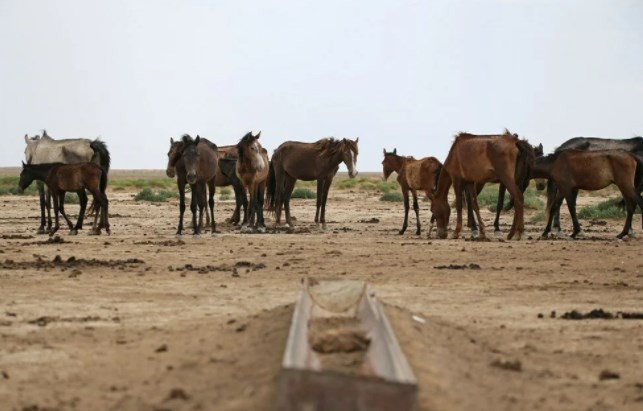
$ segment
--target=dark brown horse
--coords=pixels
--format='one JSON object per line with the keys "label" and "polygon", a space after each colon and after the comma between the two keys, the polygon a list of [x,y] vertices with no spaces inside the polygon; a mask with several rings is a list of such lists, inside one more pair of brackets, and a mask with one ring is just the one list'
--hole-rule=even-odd
{"label": "dark brown horse", "polygon": [[[183,218],[185,210],[185,184],[190,184],[192,193],[190,206],[193,216],[192,222],[194,235],[199,235],[202,227],[203,210],[206,202],[206,186],[209,194],[208,203],[209,207],[211,230],[213,236],[216,232],[216,224],[214,218],[215,177],[218,170],[218,151],[216,145],[207,140],[199,138],[193,139],[188,135],[184,135],[180,141],[175,142],[171,140],[170,150],[168,154],[168,166],[166,172],[169,176],[176,174],[179,193],[179,209],[180,213],[177,231],[178,236],[182,235],[183,227]],[[196,212],[199,208],[199,218],[197,223]]]}
{"label": "dark brown horse", "polygon": [[616,184],[624,198],[627,211],[627,215],[623,231],[616,237],[621,238],[627,234],[631,227],[632,217],[637,205],[643,209],[643,200],[637,188],[643,177],[643,161],[634,154],[623,151],[610,150],[596,151],[585,151],[572,149],[554,153],[537,160],[533,171],[534,175],[543,178],[548,178],[548,198],[546,210],[547,224],[542,237],[547,237],[551,229],[553,217],[553,210],[560,207],[562,200],[566,200],[573,223],[573,232],[571,237],[575,238],[581,230],[576,213],[576,197],[579,189],[594,191],[602,189],[611,184]]}
{"label": "dark brown horse", "polygon": [[317,190],[315,224],[322,223],[322,228],[326,229],[325,216],[325,209],[329,190],[340,163],[345,162],[351,179],[357,175],[356,166],[358,151],[358,140],[326,138],[313,143],[308,143],[291,141],[281,144],[272,155],[270,181],[268,185],[268,196],[269,209],[275,212],[276,218],[276,225],[280,223],[282,206],[285,211],[287,225],[292,226],[290,214],[290,198],[296,182],[299,179],[306,181],[317,180]]}
{"label": "dark brown horse", "polygon": [[[59,228],[59,213],[63,215],[70,229],[70,234],[75,236],[82,227],[87,203],[86,190],[90,191],[94,199],[96,215],[94,222],[94,233],[100,235],[101,226],[105,228],[108,235],[111,233],[108,218],[108,200],[105,193],[107,184],[107,171],[96,163],[86,163],[66,164],[58,163],[28,164],[22,163],[23,168],[19,179],[19,190],[23,191],[35,180],[44,182],[51,194],[54,203],[55,225],[48,235],[52,236]],[[65,192],[74,192],[78,194],[80,201],[80,212],[75,227],[64,211]],[[97,222],[99,212],[101,215],[101,221],[99,226]]]}
{"label": "dark brown horse", "polygon": [[[622,150],[633,153],[643,154],[643,137],[637,137],[622,139],[616,139],[593,137],[575,137],[568,140],[555,149],[554,153],[572,149],[590,151],[611,150]],[[560,207],[554,206],[553,212],[554,216],[553,227],[560,233]],[[540,184],[538,188],[540,190],[545,189],[545,184]],[[578,193],[572,193],[575,202]]]}
{"label": "dark brown horse", "polygon": [[[244,215],[247,208],[247,198],[242,187],[240,182],[236,176],[236,162],[237,154],[236,145],[232,146],[218,146],[218,164],[217,173],[215,177],[215,186],[218,187],[232,186],[235,194],[236,205],[230,220],[233,225],[239,224],[240,220],[240,211],[243,206]],[[181,139],[176,141],[170,137],[170,148],[168,152],[168,163],[166,169],[166,175],[171,178],[176,177],[176,163],[184,172],[184,168],[180,162],[182,152],[184,144]],[[179,191],[179,195],[184,197],[186,181],[184,176],[181,182],[177,177],[177,184]],[[206,214],[206,225],[211,225],[210,221],[209,214]],[[207,141],[207,139],[201,139],[201,141]],[[203,226],[200,221],[201,229]]]}
{"label": "dark brown horse", "polygon": [[456,197],[457,220],[454,238],[458,238],[462,227],[462,204],[463,190],[466,189],[472,196],[471,202],[479,224],[481,238],[485,237],[484,223],[481,218],[477,201],[477,190],[476,185],[492,182],[498,182],[504,184],[514,200],[515,211],[513,223],[507,239],[515,238],[519,240],[524,230],[523,209],[523,195],[519,187],[521,182],[516,180],[516,171],[518,162],[525,161],[531,168],[534,160],[534,154],[533,147],[513,134],[506,131],[503,135],[481,136],[463,133],[457,135],[446,160],[439,178],[438,185],[432,204],[432,211],[437,223],[438,234],[439,238],[446,238],[450,209],[448,198],[449,187],[453,184]]}
{"label": "dark brown horse", "polygon": [[399,232],[400,236],[404,233],[408,225],[409,203],[409,191],[411,191],[413,198],[413,207],[416,217],[416,225],[417,223],[416,235],[421,235],[421,225],[419,215],[419,206],[417,196],[417,190],[424,191],[425,195],[432,200],[436,188],[442,165],[435,157],[428,157],[417,160],[412,157],[405,157],[397,155],[396,148],[392,152],[388,152],[384,149],[384,158],[382,162],[383,168],[383,177],[385,181],[395,171],[403,194],[404,202],[404,220],[402,228]]}
{"label": "dark brown horse", "polygon": [[241,139],[237,145],[238,158],[236,164],[236,174],[243,186],[248,192],[249,200],[249,206],[243,220],[241,228],[241,232],[252,232],[251,225],[256,215],[256,222],[257,230],[262,233],[266,232],[263,212],[264,196],[270,167],[267,152],[261,145],[258,140],[260,136],[261,132],[254,136],[249,132]]}

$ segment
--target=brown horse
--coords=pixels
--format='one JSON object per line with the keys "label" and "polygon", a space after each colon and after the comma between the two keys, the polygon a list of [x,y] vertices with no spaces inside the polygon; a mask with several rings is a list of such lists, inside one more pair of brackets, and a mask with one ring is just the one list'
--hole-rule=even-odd
{"label": "brown horse", "polygon": [[[185,184],[190,184],[192,193],[190,206],[193,216],[192,222],[194,235],[199,235],[203,225],[202,220],[206,199],[206,185],[209,193],[209,207],[211,234],[216,235],[216,225],[214,219],[214,208],[215,180],[218,169],[218,151],[216,145],[207,140],[199,138],[193,139],[188,135],[184,135],[181,140],[176,142],[171,139],[171,145],[168,154],[168,166],[166,172],[169,177],[176,175],[179,194],[179,207],[180,215],[176,236],[182,235],[183,227],[183,218],[185,210]],[[199,207],[199,222],[196,221],[196,211]]]}
{"label": "brown horse", "polygon": [[[107,184],[107,171],[96,163],[87,163],[65,164],[60,163],[26,164],[22,162],[23,169],[20,175],[19,184],[19,191],[23,191],[35,180],[44,182],[52,196],[54,205],[55,225],[48,235],[52,236],[59,228],[59,211],[63,216],[70,229],[70,234],[75,236],[82,227],[87,203],[86,190],[90,191],[94,200],[96,213],[94,223],[94,234],[99,235],[102,226],[106,228],[107,235],[111,233],[108,218],[108,200],[105,193]],[[64,209],[65,192],[76,192],[80,200],[80,212],[75,227],[67,216]],[[98,213],[101,213],[101,223],[97,225]]]}
{"label": "brown horse", "polygon": [[260,136],[261,132],[254,136],[249,132],[241,139],[237,145],[238,158],[236,164],[236,174],[245,190],[248,190],[249,200],[249,206],[244,217],[241,228],[241,232],[251,232],[253,227],[249,227],[254,219],[256,214],[256,222],[257,230],[262,233],[266,232],[263,211],[264,195],[270,167],[267,152],[261,145],[258,140]]}
{"label": "brown horse", "polygon": [[402,228],[399,232],[400,236],[404,233],[408,225],[409,203],[409,191],[411,191],[413,198],[413,208],[415,212],[417,226],[416,235],[421,235],[421,225],[419,215],[419,208],[417,196],[417,190],[422,190],[429,199],[432,199],[436,188],[442,165],[435,157],[428,157],[418,160],[412,157],[405,157],[397,155],[396,149],[391,152],[387,152],[384,148],[384,160],[382,161],[384,182],[395,170],[404,198],[404,220]]}
{"label": "brown horse", "polygon": [[[247,198],[239,181],[235,173],[235,169],[237,154],[236,145],[229,145],[227,146],[218,146],[218,156],[219,160],[215,180],[215,186],[218,187],[232,186],[235,193],[236,206],[229,221],[234,225],[240,224],[240,211],[242,206],[245,214],[247,207]],[[171,178],[176,177],[176,164],[179,163],[179,167],[184,171],[184,168],[180,162],[183,147],[183,143],[180,139],[176,141],[170,137],[170,148],[168,152],[168,163],[166,169],[166,175]],[[182,184],[177,177],[177,185],[179,189],[179,194],[184,196],[186,182],[184,176]],[[206,213],[206,225],[210,225],[210,221],[209,214]],[[201,139],[201,141],[207,141],[207,139]],[[200,221],[201,228],[203,227]]]}
{"label": "brown horse", "polygon": [[322,228],[326,229],[325,216],[325,209],[329,190],[340,163],[345,162],[351,179],[357,175],[356,166],[359,137],[355,141],[348,139],[337,140],[333,138],[326,138],[313,143],[290,141],[282,144],[274,151],[271,163],[271,170],[267,196],[270,210],[275,212],[276,218],[276,225],[280,223],[282,206],[285,211],[287,225],[292,226],[290,214],[290,199],[297,179],[308,181],[317,180],[316,212],[315,223],[322,223]]}
{"label": "brown horse", "polygon": [[548,198],[546,211],[547,225],[542,237],[547,237],[550,232],[555,209],[559,208],[565,198],[573,223],[573,232],[571,237],[575,238],[581,230],[576,213],[576,197],[579,189],[588,190],[600,190],[611,184],[617,185],[624,199],[627,210],[626,222],[622,231],[617,237],[620,239],[628,233],[631,227],[632,218],[638,204],[643,211],[643,200],[637,188],[643,179],[643,160],[632,153],[614,150],[589,151],[570,149],[551,154],[537,160],[533,171],[535,176],[548,179]]}
{"label": "brown horse", "polygon": [[480,215],[477,199],[477,185],[492,182],[500,182],[506,187],[513,199],[515,211],[513,223],[507,239],[515,238],[519,240],[524,230],[523,209],[523,195],[519,188],[521,181],[516,181],[517,164],[524,160],[531,167],[534,161],[534,151],[532,145],[506,130],[504,134],[500,135],[479,136],[465,133],[461,133],[456,136],[442,170],[432,204],[432,212],[437,222],[438,234],[439,238],[446,238],[450,209],[448,198],[449,187],[453,184],[456,197],[457,220],[454,238],[459,236],[462,226],[462,206],[463,188],[471,195],[471,202],[479,224],[480,238],[485,238],[485,227]]}

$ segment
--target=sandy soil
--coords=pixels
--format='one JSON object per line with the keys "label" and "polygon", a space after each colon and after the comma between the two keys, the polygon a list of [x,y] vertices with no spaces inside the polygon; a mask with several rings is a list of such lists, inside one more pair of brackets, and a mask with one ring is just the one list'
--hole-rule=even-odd
{"label": "sandy soil", "polygon": [[[306,275],[367,280],[373,284],[378,297],[387,304],[390,318],[419,381],[420,410],[568,409],[613,410],[643,409],[643,321],[619,319],[564,320],[561,315],[572,310],[643,311],[643,260],[640,239],[615,241],[623,222],[611,221],[606,225],[584,223],[584,236],[579,240],[561,239],[538,241],[542,225],[528,225],[530,238],[520,242],[443,240],[397,234],[402,218],[401,204],[379,202],[377,196],[332,190],[328,208],[329,229],[322,233],[313,226],[314,200],[293,201],[294,215],[299,218],[295,233],[241,235],[221,221],[231,214],[232,202],[217,202],[219,236],[174,238],[177,215],[176,202],[157,205],[133,202],[133,193],[110,192],[113,236],[89,237],[87,229],[74,237],[61,232],[61,241],[47,243],[47,236],[35,236],[38,212],[36,198],[1,197],[0,207],[0,408],[12,410],[252,410],[272,409],[278,372],[292,310],[301,280]],[[428,203],[422,203],[423,222],[428,228]],[[412,313],[426,319],[424,325],[411,318]],[[508,230],[510,216],[503,219],[503,230]],[[640,233],[641,221],[637,216],[635,226]],[[581,197],[582,202],[597,201],[591,197]]]}

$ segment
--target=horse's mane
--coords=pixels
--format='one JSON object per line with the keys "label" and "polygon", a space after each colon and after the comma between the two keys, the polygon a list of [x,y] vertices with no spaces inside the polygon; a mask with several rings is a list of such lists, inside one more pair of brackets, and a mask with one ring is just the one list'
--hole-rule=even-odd
{"label": "horse's mane", "polygon": [[[351,144],[345,139],[339,140],[332,137],[321,139],[314,143],[313,143],[317,151],[324,157],[332,157],[338,152],[343,149],[346,144]],[[357,153],[357,147],[355,144],[355,150]]]}
{"label": "horse's mane", "polygon": [[63,165],[65,164],[61,162],[55,162],[53,163],[48,163],[30,164],[26,164],[25,163],[24,168],[29,169],[40,171],[44,171],[48,170],[53,167]]}

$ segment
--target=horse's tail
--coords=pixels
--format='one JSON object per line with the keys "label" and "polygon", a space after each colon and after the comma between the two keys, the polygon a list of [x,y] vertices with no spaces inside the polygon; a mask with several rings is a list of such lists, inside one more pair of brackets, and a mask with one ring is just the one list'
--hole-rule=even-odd
{"label": "horse's tail", "polygon": [[108,180],[108,171],[105,167],[101,167],[102,172],[100,180],[99,189],[101,193],[105,194],[107,186]]}
{"label": "horse's tail", "polygon": [[90,143],[90,147],[94,150],[94,155],[93,160],[95,159],[99,160],[96,162],[105,170],[105,174],[109,172],[111,162],[111,158],[110,153],[107,147],[106,143],[98,139],[96,139]]}
{"label": "horse's tail", "polygon": [[269,171],[266,192],[266,210],[270,213],[274,213],[276,209],[275,207],[276,191],[276,180],[273,162],[272,159],[269,163]]}

